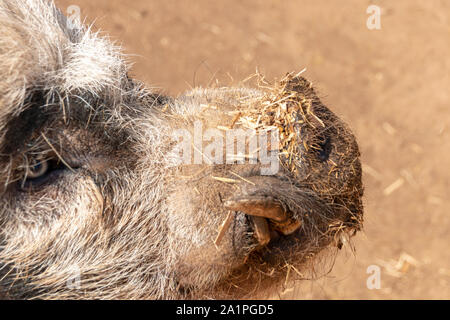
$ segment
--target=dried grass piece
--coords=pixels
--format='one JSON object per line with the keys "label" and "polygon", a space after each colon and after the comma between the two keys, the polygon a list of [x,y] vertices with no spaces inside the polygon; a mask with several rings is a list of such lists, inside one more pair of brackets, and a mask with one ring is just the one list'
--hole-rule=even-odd
{"label": "dried grass piece", "polygon": [[226,232],[229,228],[234,217],[234,215],[233,211],[229,211],[226,218],[223,222],[220,228],[219,227],[219,232],[214,242],[215,246],[218,247]]}
{"label": "dried grass piece", "polygon": [[386,188],[385,188],[383,192],[385,196],[388,196],[398,189],[404,184],[404,179],[402,178],[400,178],[398,179]]}
{"label": "dried grass piece", "polygon": [[231,174],[239,178],[244,181],[253,185],[255,185],[255,183],[247,179],[246,179],[239,175],[231,171],[230,172]]}
{"label": "dried grass piece", "polygon": [[73,172],[75,172],[75,171],[64,159],[56,149],[50,142],[43,132],[41,135],[45,141],[53,151],[59,159],[67,168]]}
{"label": "dried grass piece", "polygon": [[237,180],[228,178],[220,177],[210,176],[214,179],[222,182],[229,183],[239,183],[239,181]]}

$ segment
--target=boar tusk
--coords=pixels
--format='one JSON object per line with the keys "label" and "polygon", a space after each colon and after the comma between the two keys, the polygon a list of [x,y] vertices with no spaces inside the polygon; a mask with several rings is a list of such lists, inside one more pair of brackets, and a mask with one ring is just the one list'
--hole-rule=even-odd
{"label": "boar tusk", "polygon": [[257,196],[248,196],[246,197],[236,198],[228,200],[224,202],[224,206],[229,210],[240,211],[252,216],[262,217],[267,218],[280,223],[285,222],[289,218],[286,212],[278,202],[271,197]]}
{"label": "boar tusk", "polygon": [[[257,220],[257,221],[268,219],[272,221],[271,227],[285,235],[291,234],[300,228],[301,224],[299,220],[292,219],[283,207],[276,200],[271,197],[257,196],[246,196],[248,197],[235,198],[224,202],[224,206],[229,210],[240,211],[251,216],[255,222],[255,218],[262,218]],[[262,226],[260,230],[262,234],[264,228]],[[261,225],[262,225],[262,222],[257,222]],[[259,236],[257,234],[258,240],[260,240]]]}
{"label": "boar tusk", "polygon": [[254,230],[256,238],[258,241],[260,246],[264,246],[268,244],[269,243],[271,239],[269,226],[267,221],[264,217],[253,216],[252,218],[253,222]]}

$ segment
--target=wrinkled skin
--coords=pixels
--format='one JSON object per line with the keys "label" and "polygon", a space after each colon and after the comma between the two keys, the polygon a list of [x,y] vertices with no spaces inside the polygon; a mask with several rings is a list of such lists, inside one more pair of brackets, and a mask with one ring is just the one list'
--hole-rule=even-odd
{"label": "wrinkled skin", "polygon": [[[362,189],[358,147],[352,134],[341,121],[322,105],[308,82],[302,78],[292,78],[288,89],[309,99],[316,114],[324,123],[320,132],[304,128],[298,131],[307,140],[322,141],[316,150],[297,148],[299,160],[295,174],[284,165],[272,176],[261,176],[261,164],[178,164],[173,147],[178,143],[172,132],[181,128],[192,132],[194,120],[201,120],[205,129],[228,125],[234,120],[226,112],[236,108],[243,97],[257,98],[265,96],[263,91],[248,88],[196,89],[176,99],[156,94],[129,77],[120,52],[106,40],[80,26],[70,28],[65,19],[53,5],[41,0],[5,0],[0,5],[0,184],[0,291],[4,298],[51,298],[141,299],[223,297],[250,297],[256,281],[274,284],[282,278],[287,265],[301,266],[307,258],[328,246],[340,245],[338,233],[329,231],[329,225],[340,225],[342,230],[359,230],[362,219]],[[223,222],[229,213],[232,219],[220,242],[214,243]],[[218,109],[204,110],[204,106],[212,102]],[[236,183],[230,183],[213,177],[233,179]]]}

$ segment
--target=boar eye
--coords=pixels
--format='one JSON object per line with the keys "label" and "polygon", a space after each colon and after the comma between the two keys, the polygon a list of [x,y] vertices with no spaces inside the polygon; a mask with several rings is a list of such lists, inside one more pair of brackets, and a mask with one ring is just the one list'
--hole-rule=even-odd
{"label": "boar eye", "polygon": [[24,178],[19,186],[21,190],[29,191],[30,190],[34,190],[45,185],[53,182],[57,180],[61,173],[63,173],[67,168],[62,162],[59,158],[45,158],[39,157],[37,158],[28,158],[28,163],[25,169]]}
{"label": "boar eye", "polygon": [[39,159],[33,159],[29,165],[27,169],[27,178],[32,179],[36,179],[41,177],[45,175],[49,170],[49,165],[47,160]]}

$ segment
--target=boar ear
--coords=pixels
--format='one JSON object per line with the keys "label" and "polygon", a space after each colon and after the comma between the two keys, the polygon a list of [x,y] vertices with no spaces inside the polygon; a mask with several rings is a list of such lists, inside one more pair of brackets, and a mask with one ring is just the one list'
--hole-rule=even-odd
{"label": "boar ear", "polygon": [[245,178],[250,182],[241,187],[233,196],[224,202],[224,205],[228,210],[239,211],[252,216],[254,221],[257,232],[264,233],[265,226],[263,222],[264,218],[269,219],[274,228],[286,235],[290,234],[297,230],[300,226],[300,222],[292,219],[292,214],[284,203],[276,196],[279,190],[285,190],[292,187],[291,183],[287,181],[282,181],[275,177],[261,176]]}

